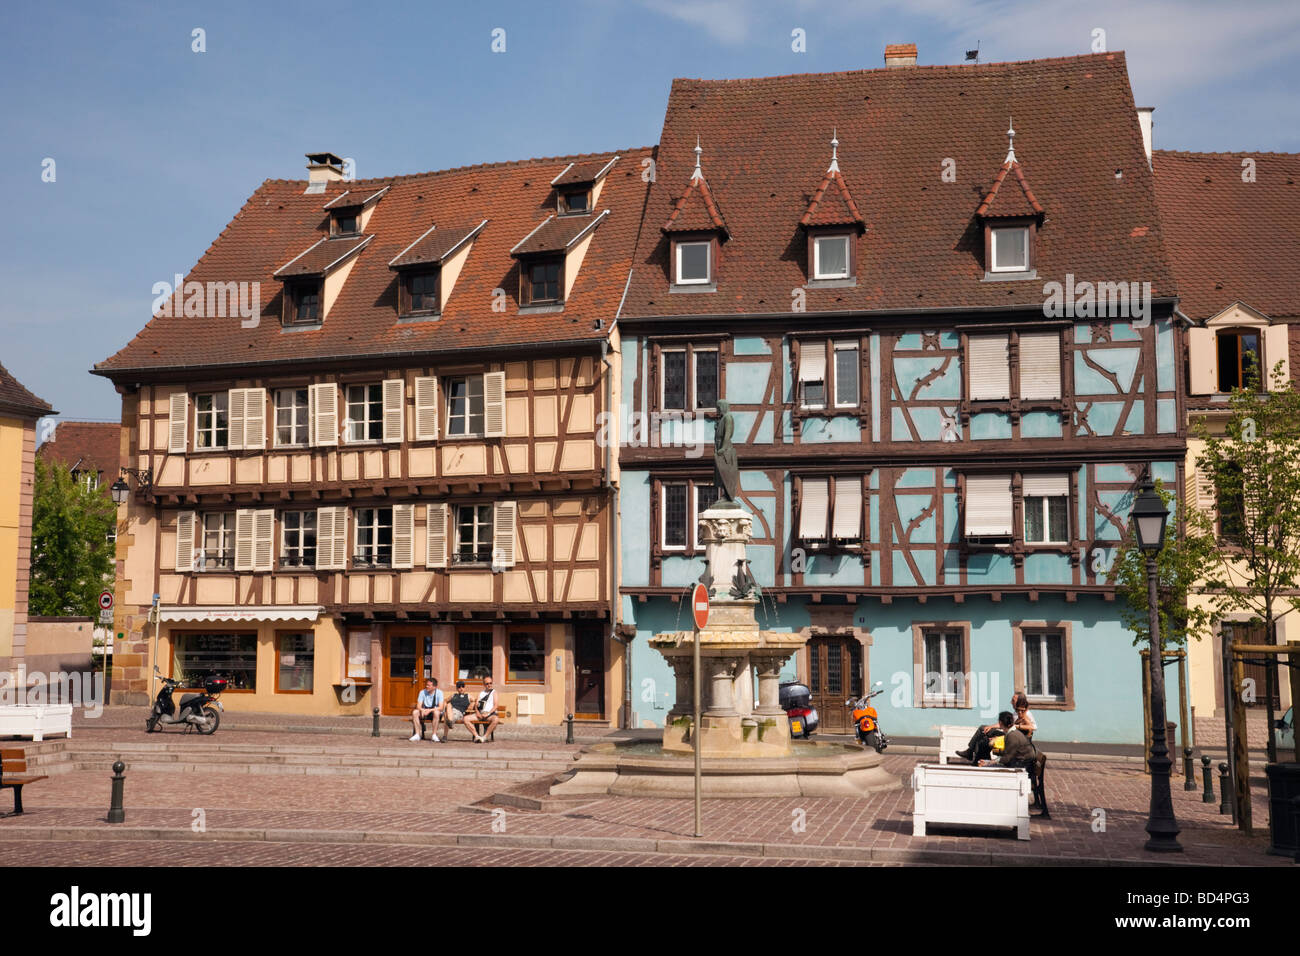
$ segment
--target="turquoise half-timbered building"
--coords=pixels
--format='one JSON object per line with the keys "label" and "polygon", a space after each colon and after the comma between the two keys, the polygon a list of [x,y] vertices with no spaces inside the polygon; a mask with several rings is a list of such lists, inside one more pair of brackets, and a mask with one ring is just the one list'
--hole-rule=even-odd
{"label": "turquoise half-timbered building", "polygon": [[825,731],[848,729],[843,700],[883,680],[882,723],[895,736],[934,736],[938,725],[987,723],[1023,688],[1048,741],[1141,742],[1140,660],[1108,576],[1142,472],[1181,488],[1185,438],[1181,400],[1183,334],[1172,318],[1176,293],[1160,240],[1149,161],[1121,53],[1009,64],[915,67],[741,81],[676,81],[672,88],[645,219],[620,319],[622,435],[620,452],[621,626],[631,643],[633,710],[639,725],[660,724],[673,702],[673,676],[647,638],[688,625],[684,591],[704,569],[694,518],[711,504],[714,403],[729,402],[741,472],[741,501],[756,519],[748,558],[764,597],[760,620],[765,628],[805,632],[809,644],[786,669],[812,687]]}

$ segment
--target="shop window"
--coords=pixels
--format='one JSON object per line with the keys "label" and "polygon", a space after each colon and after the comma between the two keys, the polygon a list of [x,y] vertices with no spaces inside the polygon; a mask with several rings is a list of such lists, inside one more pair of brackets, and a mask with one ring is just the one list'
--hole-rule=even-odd
{"label": "shop window", "polygon": [[457,666],[456,670],[457,680],[481,680],[492,675],[492,631],[462,630],[457,633]]}
{"label": "shop window", "polygon": [[181,633],[174,636],[174,672],[185,688],[200,688],[207,678],[217,676],[225,678],[229,683],[229,690],[256,691],[257,661],[257,635],[253,633],[228,634],[218,633]]}
{"label": "shop window", "polygon": [[310,633],[283,633],[277,635],[277,677],[276,692],[311,693],[314,688],[314,635]]}
{"label": "shop window", "polygon": [[543,632],[539,629],[523,629],[510,632],[509,636],[507,682],[542,683],[545,679],[545,652]]}

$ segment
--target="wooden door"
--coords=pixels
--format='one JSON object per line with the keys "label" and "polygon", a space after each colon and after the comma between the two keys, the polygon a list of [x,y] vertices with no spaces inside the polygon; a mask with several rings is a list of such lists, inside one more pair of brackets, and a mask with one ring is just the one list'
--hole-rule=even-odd
{"label": "wooden door", "polygon": [[605,642],[603,625],[579,625],[575,633],[575,716],[602,719],[605,715],[604,697],[605,683]]}
{"label": "wooden door", "polygon": [[[1247,655],[1248,660],[1244,664],[1244,677],[1254,681],[1254,701],[1246,701],[1246,707],[1266,708],[1268,700],[1268,669],[1261,655]],[[1225,622],[1222,626],[1223,637],[1237,643],[1265,646],[1268,642],[1263,624],[1233,623]],[[1280,710],[1280,682],[1287,679],[1286,668],[1278,668],[1278,675],[1274,686],[1273,707],[1275,711]],[[1166,674],[1172,673],[1172,667],[1166,669]],[[1220,658],[1219,666],[1221,672],[1222,666]]]}
{"label": "wooden door", "polygon": [[421,663],[422,637],[414,633],[388,633],[383,640],[383,695],[382,712],[386,715],[408,716],[415,705],[418,694],[422,688]]}
{"label": "wooden door", "polygon": [[818,712],[820,722],[819,733],[851,733],[851,710],[844,705],[849,696],[859,696],[862,692],[862,673],[861,646],[856,640],[846,637],[812,637],[808,643],[808,682],[813,706]]}

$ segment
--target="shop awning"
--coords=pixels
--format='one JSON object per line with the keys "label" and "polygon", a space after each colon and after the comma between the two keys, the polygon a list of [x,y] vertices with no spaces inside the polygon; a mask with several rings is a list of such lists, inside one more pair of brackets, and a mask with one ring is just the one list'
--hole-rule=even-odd
{"label": "shop awning", "polygon": [[217,622],[240,621],[316,621],[325,608],[321,606],[278,605],[274,606],[202,606],[161,608],[159,613],[161,622]]}

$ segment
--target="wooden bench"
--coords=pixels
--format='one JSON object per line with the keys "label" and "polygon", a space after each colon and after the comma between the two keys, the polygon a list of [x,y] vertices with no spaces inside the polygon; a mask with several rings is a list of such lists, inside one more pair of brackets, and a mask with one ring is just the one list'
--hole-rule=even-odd
{"label": "wooden bench", "polygon": [[28,774],[25,753],[22,749],[0,749],[0,790],[8,788],[14,790],[14,809],[12,815],[23,815],[22,794],[23,786],[47,779],[46,775]]}
{"label": "wooden bench", "polygon": [[1028,799],[1031,788],[1030,775],[1022,768],[933,765],[921,764],[914,768],[912,782],[914,791],[913,836],[926,836],[927,824],[946,823],[973,826],[1015,827],[1019,840],[1030,840]]}
{"label": "wooden bench", "polygon": [[34,742],[41,742],[46,734],[62,734],[70,739],[73,704],[49,704],[39,706],[17,705],[8,705],[0,706],[0,737],[11,736],[31,737]]}

